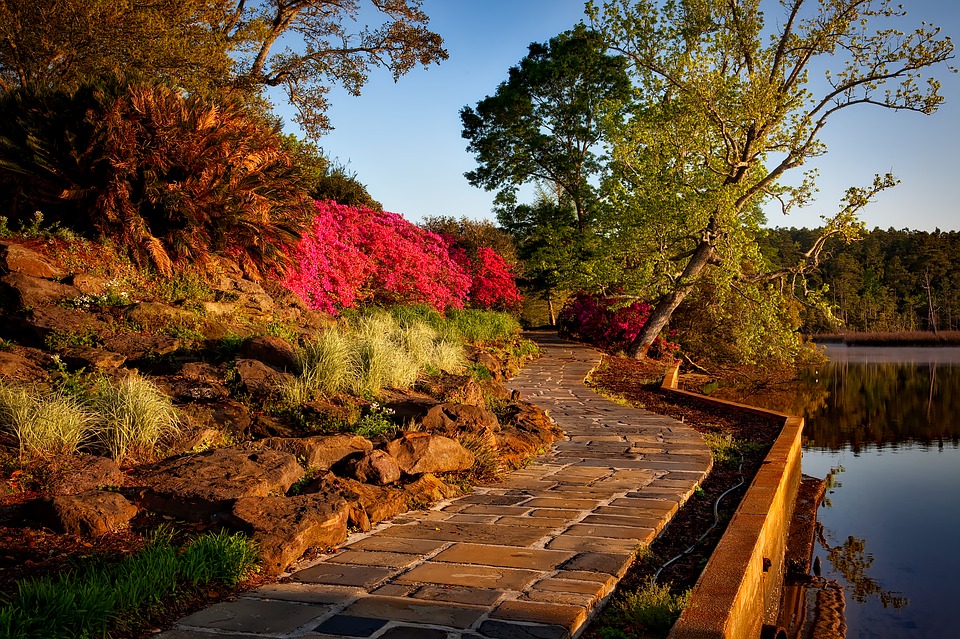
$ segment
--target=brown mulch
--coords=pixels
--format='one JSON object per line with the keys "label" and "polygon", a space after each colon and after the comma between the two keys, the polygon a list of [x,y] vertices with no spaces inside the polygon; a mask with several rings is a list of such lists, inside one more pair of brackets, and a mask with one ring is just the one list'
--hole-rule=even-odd
{"label": "brown mulch", "polygon": [[[655,413],[675,418],[703,433],[728,433],[738,440],[755,444],[744,451],[742,463],[717,464],[701,485],[702,491],[692,497],[651,545],[649,555],[635,563],[621,581],[611,604],[625,593],[638,589],[654,576],[663,564],[694,547],[690,552],[664,569],[657,578],[657,583],[670,583],[673,593],[680,593],[693,586],[717,543],[751,479],[761,464],[769,447],[779,434],[781,425],[779,420],[717,408],[691,398],[676,396],[660,390],[660,380],[666,367],[658,362],[636,360],[628,358],[605,356],[603,364],[591,375],[591,384],[601,393],[622,398],[634,405]],[[606,639],[599,630],[605,626],[617,628],[627,636],[644,637],[639,629],[624,625],[609,612],[603,612],[581,636],[585,639]],[[714,524],[714,503],[720,495],[743,481],[743,485],[725,496],[719,506],[720,524],[701,541],[696,540]]]}

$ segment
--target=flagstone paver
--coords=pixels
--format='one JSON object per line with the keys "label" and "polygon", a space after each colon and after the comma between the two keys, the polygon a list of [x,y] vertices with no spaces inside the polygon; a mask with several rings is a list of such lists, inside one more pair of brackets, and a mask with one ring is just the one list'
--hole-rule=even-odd
{"label": "flagstone paver", "polygon": [[577,636],[632,563],[638,547],[653,540],[711,469],[710,451],[696,432],[675,420],[611,402],[592,392],[582,381],[601,359],[596,351],[541,332],[534,335],[544,354],[508,384],[510,388],[548,411],[567,437],[529,467],[512,472],[498,485],[478,488],[471,495],[397,517],[365,534],[352,536],[342,548],[291,575],[289,582],[266,586],[181,619],[174,629],[158,636],[162,639],[232,639],[258,637],[297,639],[369,638],[374,639],[570,639]]}

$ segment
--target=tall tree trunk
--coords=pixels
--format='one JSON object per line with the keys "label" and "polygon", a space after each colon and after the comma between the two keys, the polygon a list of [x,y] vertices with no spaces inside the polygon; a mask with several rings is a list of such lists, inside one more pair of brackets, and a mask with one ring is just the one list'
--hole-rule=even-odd
{"label": "tall tree trunk", "polygon": [[547,289],[546,299],[548,308],[549,318],[549,322],[550,326],[556,326],[556,321],[555,312],[552,295],[552,289]]}
{"label": "tall tree trunk", "polygon": [[926,270],[924,275],[925,277],[925,282],[923,286],[927,294],[928,308],[928,326],[936,336],[938,332],[935,309],[933,301],[932,288],[932,284],[930,278],[929,270]]}
{"label": "tall tree trunk", "polygon": [[701,240],[684,269],[683,273],[672,290],[659,298],[654,308],[639,334],[630,345],[627,351],[628,355],[634,358],[644,358],[654,341],[669,321],[673,313],[679,305],[693,289],[696,281],[703,270],[712,261],[714,254],[714,233],[709,233]]}

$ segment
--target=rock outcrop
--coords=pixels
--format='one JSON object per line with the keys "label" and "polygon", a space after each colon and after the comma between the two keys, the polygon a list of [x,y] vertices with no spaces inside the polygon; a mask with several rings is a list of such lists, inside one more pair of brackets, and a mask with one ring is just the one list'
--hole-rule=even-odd
{"label": "rock outcrop", "polygon": [[[237,265],[223,260],[221,277],[210,283],[201,300],[143,299],[142,291],[119,291],[111,266],[93,274],[65,269],[62,262],[14,241],[0,241],[0,293],[5,307],[0,319],[0,383],[20,384],[46,390],[91,379],[117,379],[133,373],[146,377],[173,400],[182,422],[181,435],[158,448],[161,458],[121,469],[112,459],[84,454],[57,459],[41,496],[0,512],[2,518],[35,517],[40,525],[75,535],[98,536],[136,522],[148,522],[156,512],[168,519],[222,525],[248,533],[258,544],[267,574],[279,574],[311,547],[334,547],[346,537],[349,526],[362,530],[411,509],[461,494],[461,489],[443,480],[443,474],[470,471],[475,457],[458,440],[478,442],[516,464],[560,436],[547,418],[526,405],[514,404],[499,381],[511,369],[483,350],[468,353],[479,365],[477,375],[440,375],[421,378],[415,390],[388,389],[375,400],[389,411],[398,429],[370,438],[340,431],[369,411],[370,398],[333,395],[276,411],[277,387],[290,381],[299,369],[295,346],[335,322],[330,316],[308,309],[301,299],[274,281],[253,282]],[[272,334],[275,322],[283,322],[285,339]]]}

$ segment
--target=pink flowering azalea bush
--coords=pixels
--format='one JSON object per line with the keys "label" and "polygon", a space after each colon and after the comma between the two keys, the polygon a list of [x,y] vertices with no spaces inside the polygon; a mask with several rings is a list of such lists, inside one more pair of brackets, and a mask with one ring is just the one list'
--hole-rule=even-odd
{"label": "pink flowering azalea bush", "polygon": [[517,288],[515,279],[510,266],[498,253],[491,248],[482,246],[476,248],[473,255],[465,248],[459,245],[453,237],[447,236],[450,256],[459,267],[471,276],[471,282],[469,292],[470,305],[477,308],[511,312],[517,312],[521,309],[523,300]]}
{"label": "pink flowering azalea bush", "polygon": [[[580,292],[569,299],[558,316],[558,327],[561,335],[589,343],[603,350],[614,353],[625,350],[640,332],[648,318],[652,309],[649,303],[643,300],[635,300],[626,305],[622,299],[606,297],[595,293]],[[663,359],[672,358],[680,346],[658,336],[650,350],[650,356]]]}
{"label": "pink flowering azalea bush", "polygon": [[315,203],[316,213],[311,228],[303,235],[292,256],[293,265],[286,274],[285,285],[308,303],[312,308],[333,314],[361,303],[391,304],[402,303],[425,303],[440,311],[450,308],[462,308],[467,297],[472,278],[450,257],[448,243],[438,235],[415,226],[398,214],[342,205],[329,201]]}

